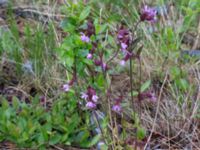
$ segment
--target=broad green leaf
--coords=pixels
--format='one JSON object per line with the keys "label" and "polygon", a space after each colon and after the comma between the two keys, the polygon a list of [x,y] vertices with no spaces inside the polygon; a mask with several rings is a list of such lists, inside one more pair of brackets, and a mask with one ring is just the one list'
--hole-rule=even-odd
{"label": "broad green leaf", "polygon": [[76,19],[75,19],[71,17],[67,18],[65,18],[61,23],[60,25],[64,31],[69,32],[67,31],[72,32],[76,30]]}
{"label": "broad green leaf", "polygon": [[189,83],[186,81],[188,80],[186,80],[182,78],[183,79],[177,79],[176,82],[177,85],[180,89],[185,91],[186,90],[189,88]]}
{"label": "broad green leaf", "polygon": [[91,8],[89,6],[85,8],[80,14],[79,18],[79,22],[80,22],[87,18],[90,13]]}

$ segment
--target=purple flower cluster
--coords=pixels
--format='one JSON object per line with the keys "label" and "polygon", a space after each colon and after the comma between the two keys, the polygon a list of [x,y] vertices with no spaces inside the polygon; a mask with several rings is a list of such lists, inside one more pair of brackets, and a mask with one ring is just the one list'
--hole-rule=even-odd
{"label": "purple flower cluster", "polygon": [[69,81],[67,83],[63,84],[61,88],[64,92],[68,92],[70,89],[70,88],[74,83],[75,81],[76,83],[76,76],[74,72],[73,78]]}
{"label": "purple flower cluster", "polygon": [[81,40],[84,42],[89,43],[90,41],[90,37],[93,35],[95,35],[95,28],[92,21],[90,20],[88,20],[87,25],[87,29],[83,32],[85,33],[81,32]]}
{"label": "purple flower cluster", "polygon": [[90,41],[90,37],[89,37],[83,33],[81,31],[81,40],[86,43],[89,43]]}
{"label": "purple flower cluster", "polygon": [[[109,68],[108,67],[107,65],[104,61],[103,63],[103,54],[100,54],[99,59],[95,59],[94,56],[97,46],[97,43],[96,42],[92,42],[92,47],[86,57],[88,59],[92,59],[90,60],[94,59],[93,61],[96,66],[100,66],[104,72],[105,71]],[[93,35],[95,35],[95,28],[93,23],[90,19],[87,23],[87,29],[83,32],[85,33],[81,32],[81,40],[86,43],[89,43],[90,41],[90,37]]]}
{"label": "purple flower cluster", "polygon": [[108,65],[104,62],[103,61],[102,57],[99,58],[101,59],[96,59],[95,58],[94,63],[96,66],[100,66],[101,67],[103,71],[107,71],[108,69]]}
{"label": "purple flower cluster", "polygon": [[141,11],[140,20],[143,21],[147,21],[152,23],[156,21],[157,20],[156,16],[157,12],[156,9],[148,7],[146,4]]}
{"label": "purple flower cluster", "polygon": [[130,44],[130,38],[129,31],[122,26],[121,26],[118,31],[117,36],[118,43],[120,44],[121,48],[122,51],[127,49]]}
{"label": "purple flower cluster", "polygon": [[101,67],[103,71],[107,71],[108,70],[108,66],[103,60],[103,54],[101,54],[100,53],[99,58],[94,59],[93,61],[96,66],[100,66]]}
{"label": "purple flower cluster", "polygon": [[121,103],[122,99],[122,96],[118,97],[116,100],[115,98],[115,102],[113,106],[112,105],[112,110],[117,113],[121,113],[122,111]]}
{"label": "purple flower cluster", "polygon": [[93,88],[89,86],[87,89],[87,92],[82,92],[81,94],[81,98],[85,100],[86,100],[86,107],[89,109],[95,109],[96,108],[96,104],[97,104],[99,98],[96,94],[96,92]]}
{"label": "purple flower cluster", "polygon": [[120,65],[124,66],[127,61],[133,56],[132,52],[127,48],[129,48],[131,39],[129,33],[128,29],[125,29],[122,25],[118,31],[117,36],[117,38],[118,42],[121,48],[121,50],[124,56],[125,57],[121,60]]}
{"label": "purple flower cluster", "polygon": [[[95,35],[95,28],[93,22],[90,20],[88,20],[87,25],[87,29],[83,32],[85,33],[81,32],[81,40],[86,43],[89,43],[90,41],[90,37],[93,35]],[[88,54],[87,57],[87,59],[92,59],[93,57],[93,53],[94,53],[97,46],[97,44],[96,43],[92,43],[92,48]]]}
{"label": "purple flower cluster", "polygon": [[121,106],[120,104],[115,104],[114,106],[113,104],[112,110],[118,113],[120,113],[122,111]]}

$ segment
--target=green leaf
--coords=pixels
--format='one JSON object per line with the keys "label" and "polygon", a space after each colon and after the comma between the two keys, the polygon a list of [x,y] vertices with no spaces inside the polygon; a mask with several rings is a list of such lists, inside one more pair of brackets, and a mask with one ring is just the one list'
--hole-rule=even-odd
{"label": "green leaf", "polygon": [[40,127],[41,134],[41,138],[43,142],[47,142],[48,140],[48,135],[46,129],[44,127]]}
{"label": "green leaf", "polygon": [[92,65],[93,63],[91,60],[87,59],[81,59],[83,63],[84,63],[88,65]]}
{"label": "green leaf", "polygon": [[68,141],[69,135],[67,132],[66,134],[62,135],[62,136],[61,142],[65,142],[64,143]]}
{"label": "green leaf", "polygon": [[85,143],[86,140],[87,142],[87,140],[90,135],[89,131],[82,131],[77,135],[76,140],[79,144],[79,141],[81,143]]}
{"label": "green leaf", "polygon": [[87,18],[90,13],[91,8],[90,7],[86,7],[80,14],[79,18],[79,22],[80,22]]}
{"label": "green leaf", "polygon": [[95,24],[95,28],[96,32],[95,30],[96,34],[99,34],[106,31],[107,27],[107,24],[102,24],[104,25],[97,24],[96,26]]}
{"label": "green leaf", "polygon": [[74,62],[74,58],[72,57],[66,57],[65,59],[65,63],[68,67],[72,67]]}
{"label": "green leaf", "polygon": [[67,32],[69,31],[72,32],[76,29],[76,19],[75,19],[71,17],[67,18],[65,18],[61,23],[60,25],[63,30]]}
{"label": "green leaf", "polygon": [[0,136],[0,142],[4,141],[5,140],[5,136],[1,135]]}
{"label": "green leaf", "polygon": [[49,143],[50,145],[54,145],[58,143],[59,143],[59,142],[61,139],[61,135],[57,134],[56,134],[52,136],[51,135]]}
{"label": "green leaf", "polygon": [[1,102],[2,107],[1,105],[1,107],[5,110],[9,107],[9,103],[8,102],[4,97],[2,101]]}
{"label": "green leaf", "polygon": [[97,135],[93,138],[91,139],[93,140],[88,140],[81,143],[79,144],[83,147],[92,147],[94,145],[100,140],[101,136],[99,133],[98,135]]}
{"label": "green leaf", "polygon": [[104,88],[104,84],[105,84],[104,80],[104,76],[101,74],[97,76],[96,79],[97,86],[100,88]]}
{"label": "green leaf", "polygon": [[140,92],[143,92],[149,88],[151,83],[151,80],[146,81],[142,86],[141,85]]}
{"label": "green leaf", "polygon": [[12,99],[12,104],[13,108],[17,110],[19,107],[19,102],[18,98],[14,96]]}
{"label": "green leaf", "polygon": [[172,80],[173,80],[181,75],[181,72],[179,68],[175,66],[171,68],[170,71],[171,76]]}
{"label": "green leaf", "polygon": [[98,135],[97,135],[90,141],[88,146],[91,147],[93,146],[100,140],[101,136],[99,133]]}
{"label": "green leaf", "polygon": [[183,79],[179,79],[175,81],[177,82],[176,83],[178,87],[182,90],[186,91],[189,87],[189,85],[187,81],[188,80]]}
{"label": "green leaf", "polygon": [[144,139],[146,135],[146,130],[143,128],[139,127],[137,130],[137,138],[140,140]]}

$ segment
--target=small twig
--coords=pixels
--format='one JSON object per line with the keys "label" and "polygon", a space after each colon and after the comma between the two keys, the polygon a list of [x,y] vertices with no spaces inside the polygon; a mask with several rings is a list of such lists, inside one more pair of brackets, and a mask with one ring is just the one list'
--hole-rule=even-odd
{"label": "small twig", "polygon": [[55,145],[52,145],[50,146],[58,150],[65,150]]}

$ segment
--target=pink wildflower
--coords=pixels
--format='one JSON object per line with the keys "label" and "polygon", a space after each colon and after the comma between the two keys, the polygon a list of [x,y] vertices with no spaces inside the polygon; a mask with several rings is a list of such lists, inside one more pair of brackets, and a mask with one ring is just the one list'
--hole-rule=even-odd
{"label": "pink wildflower", "polygon": [[102,65],[101,65],[103,70],[106,71],[107,69],[107,64],[106,63],[102,63]]}
{"label": "pink wildflower", "polygon": [[92,98],[93,101],[96,102],[97,102],[97,101],[99,97],[97,95],[93,95]]}
{"label": "pink wildflower", "polygon": [[155,93],[150,93],[149,96],[150,101],[152,102],[156,102],[157,101],[157,97],[156,97]]}
{"label": "pink wildflower", "polygon": [[114,106],[113,104],[112,110],[118,113],[122,112],[120,111],[122,110],[120,105],[119,104],[115,104]]}
{"label": "pink wildflower", "polygon": [[90,38],[83,33],[81,33],[81,40],[84,42],[89,43],[90,42]]}
{"label": "pink wildflower", "polygon": [[87,59],[92,59],[93,56],[90,52],[87,56]]}
{"label": "pink wildflower", "polygon": [[86,93],[82,92],[81,94],[81,98],[87,100],[88,99],[88,95]]}
{"label": "pink wildflower", "polygon": [[145,21],[154,22],[158,19],[156,17],[157,11],[153,8],[151,8],[146,5],[145,5],[142,10],[141,12],[140,19],[141,21]]}
{"label": "pink wildflower", "polygon": [[126,62],[125,60],[121,60],[120,63],[121,66],[125,66]]}
{"label": "pink wildflower", "polygon": [[128,45],[125,43],[121,43],[121,47],[123,51],[124,50],[127,49]]}
{"label": "pink wildflower", "polygon": [[93,109],[96,108],[96,104],[90,101],[86,103],[86,107],[89,109]]}
{"label": "pink wildflower", "polygon": [[70,88],[69,84],[64,84],[62,87],[62,89],[66,92],[67,92],[71,89]]}

